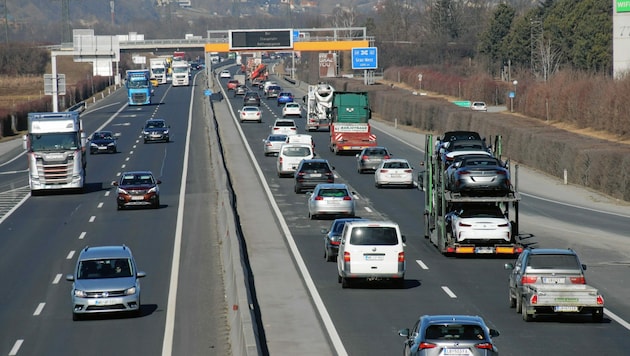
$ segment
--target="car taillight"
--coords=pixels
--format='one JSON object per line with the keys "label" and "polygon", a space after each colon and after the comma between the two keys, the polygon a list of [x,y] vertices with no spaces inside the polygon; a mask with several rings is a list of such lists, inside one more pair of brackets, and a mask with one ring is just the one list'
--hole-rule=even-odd
{"label": "car taillight", "polygon": [[350,253],[348,252],[344,252],[344,262],[350,262]]}
{"label": "car taillight", "polygon": [[344,196],[343,200],[346,201],[351,200],[353,199],[349,196]]}
{"label": "car taillight", "polygon": [[262,114],[259,112],[257,112],[256,115],[259,116]]}
{"label": "car taillight", "polygon": [[506,224],[499,224],[498,227],[508,227],[509,225],[509,223],[504,223]]}
{"label": "car taillight", "polygon": [[404,252],[399,252],[398,255],[398,262],[400,263],[405,261],[405,257]]}
{"label": "car taillight", "polygon": [[471,224],[467,224],[462,222],[460,222],[459,221],[458,226],[463,227],[469,227],[473,226]]}
{"label": "car taillight", "polygon": [[495,173],[498,175],[507,175],[507,172],[504,170],[497,170]]}
{"label": "car taillight", "polygon": [[332,240],[329,242],[333,245],[340,245],[340,241]]}
{"label": "car taillight", "polygon": [[465,170],[461,170],[457,173],[460,175],[466,175],[470,174],[470,171]]}
{"label": "car taillight", "polygon": [[429,349],[437,347],[437,345],[432,343],[422,342],[421,342],[418,347],[419,350],[425,349]]}
{"label": "car taillight", "polygon": [[317,201],[322,200],[323,200],[323,197],[319,196],[318,196],[313,199],[315,200],[319,200]]}
{"label": "car taillight", "polygon": [[492,350],[493,349],[493,345],[490,343],[480,343],[475,345],[475,348],[480,349]]}
{"label": "car taillight", "polygon": [[576,277],[571,277],[569,278],[572,284],[586,284],[584,276],[580,276]]}
{"label": "car taillight", "polygon": [[280,156],[278,159],[279,163],[282,164],[283,160],[284,159]]}
{"label": "car taillight", "polygon": [[382,158],[385,159],[390,159],[390,156],[388,155],[386,155]]}
{"label": "car taillight", "polygon": [[521,283],[524,284],[532,284],[536,282],[537,280],[537,276],[535,276],[523,275],[521,279]]}
{"label": "car taillight", "polygon": [[279,128],[278,127],[274,127],[273,130],[279,130]]}
{"label": "car taillight", "polygon": [[306,174],[303,172],[298,172],[297,175],[299,176],[303,176]]}
{"label": "car taillight", "polygon": [[538,298],[537,294],[533,294],[530,298],[530,304],[537,304],[537,300]]}
{"label": "car taillight", "polygon": [[599,295],[598,294],[596,301],[597,299],[597,304],[600,305],[604,305],[604,300],[603,296]]}
{"label": "car taillight", "polygon": [[363,160],[368,160],[369,158],[369,156],[365,155],[364,155],[360,158]]}
{"label": "car taillight", "polygon": [[405,169],[404,172],[407,173],[412,173],[412,170],[410,169]]}
{"label": "car taillight", "polygon": [[386,169],[381,169],[380,172],[382,173],[386,173],[389,171]]}

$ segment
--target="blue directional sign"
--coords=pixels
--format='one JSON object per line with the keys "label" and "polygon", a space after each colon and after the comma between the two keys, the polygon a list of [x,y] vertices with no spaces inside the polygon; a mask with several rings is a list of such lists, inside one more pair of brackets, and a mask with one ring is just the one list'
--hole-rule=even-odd
{"label": "blue directional sign", "polygon": [[378,69],[377,52],[377,47],[368,47],[366,48],[352,48],[352,69]]}

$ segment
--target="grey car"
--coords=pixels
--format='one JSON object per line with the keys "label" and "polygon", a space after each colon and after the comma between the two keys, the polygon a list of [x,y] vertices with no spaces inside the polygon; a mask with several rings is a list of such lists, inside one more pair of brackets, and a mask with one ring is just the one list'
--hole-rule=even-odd
{"label": "grey car", "polygon": [[481,317],[470,315],[422,315],[415,323],[411,329],[406,328],[399,331],[399,335],[405,337],[403,355],[410,356],[431,356],[454,355],[485,356],[498,355],[498,351],[492,340],[493,337],[499,336],[499,331],[489,328]]}
{"label": "grey car", "polygon": [[446,173],[447,188],[453,192],[472,194],[480,192],[486,194],[490,193],[503,194],[511,192],[510,173],[504,163],[497,159],[486,155],[463,155],[455,157],[452,164],[447,168]]}
{"label": "grey car", "polygon": [[355,217],[355,201],[353,195],[346,184],[336,183],[329,184],[327,183],[319,183],[314,189],[308,200],[309,219],[316,219],[324,216],[333,217],[341,216],[350,217]]}
{"label": "grey car", "polygon": [[318,159],[315,158],[311,159],[303,159],[300,163],[294,174],[294,181],[295,179],[294,189],[295,193],[301,193],[306,190],[312,190],[317,184],[324,183],[334,183],[334,172],[333,174],[334,167],[332,167],[326,159]]}
{"label": "grey car", "polygon": [[165,123],[167,122],[163,119],[148,119],[145,123],[142,133],[144,143],[155,141],[170,142],[170,126]]}
{"label": "grey car", "polygon": [[[511,271],[508,279],[509,293],[509,305],[516,308],[517,313],[522,313],[522,299],[525,292],[526,285],[553,285],[551,286],[578,284],[586,284],[585,275],[586,265],[581,263],[576,252],[571,249],[534,249],[526,248],[519,256],[515,263],[509,263],[505,264],[505,268]],[[601,319],[601,310],[596,310],[592,317]]]}
{"label": "grey car", "polygon": [[361,174],[367,171],[375,171],[384,159],[389,159],[393,156],[391,154],[386,147],[376,146],[378,147],[372,147],[364,148],[361,152],[356,155],[357,172]]}
{"label": "grey car", "polygon": [[287,136],[286,134],[270,134],[267,138],[263,140],[264,155],[266,156],[277,155],[280,151],[281,146],[286,142]]}
{"label": "grey car", "polygon": [[128,312],[136,316],[141,316],[141,291],[139,279],[147,276],[144,272],[138,271],[131,250],[125,245],[119,246],[102,246],[86,247],[80,252],[74,272],[66,276],[66,280],[73,282],[71,294],[73,320],[78,320],[83,315],[114,312]]}

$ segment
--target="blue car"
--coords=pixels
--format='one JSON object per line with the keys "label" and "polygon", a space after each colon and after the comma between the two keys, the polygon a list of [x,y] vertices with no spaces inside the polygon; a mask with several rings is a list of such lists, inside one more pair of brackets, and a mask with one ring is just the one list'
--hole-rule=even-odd
{"label": "blue car", "polygon": [[98,131],[93,134],[89,139],[90,147],[90,154],[105,153],[117,153],[117,139],[114,134],[110,131]]}
{"label": "blue car", "polygon": [[293,102],[294,100],[293,94],[290,92],[282,92],[278,94],[277,101],[277,106],[280,106],[290,102]]}

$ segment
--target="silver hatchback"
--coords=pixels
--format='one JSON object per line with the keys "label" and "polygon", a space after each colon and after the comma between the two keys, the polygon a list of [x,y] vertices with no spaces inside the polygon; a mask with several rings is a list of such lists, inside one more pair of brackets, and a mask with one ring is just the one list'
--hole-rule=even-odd
{"label": "silver hatchback", "polygon": [[104,246],[86,247],[80,252],[74,272],[66,276],[66,280],[73,282],[71,293],[73,320],[78,320],[82,315],[112,312],[129,312],[136,316],[141,316],[140,289],[139,279],[146,276],[145,272],[137,271],[135,261],[130,249],[126,246],[121,246]]}
{"label": "silver hatchback", "polygon": [[357,167],[357,172],[361,174],[368,170],[373,171],[377,169],[383,160],[390,159],[392,155],[390,153],[387,148],[383,147],[369,147],[363,149],[360,153],[356,155]]}
{"label": "silver hatchback", "polygon": [[355,217],[355,200],[347,185],[338,183],[319,183],[314,189],[308,200],[309,218],[314,219],[324,216],[334,217],[338,216]]}

